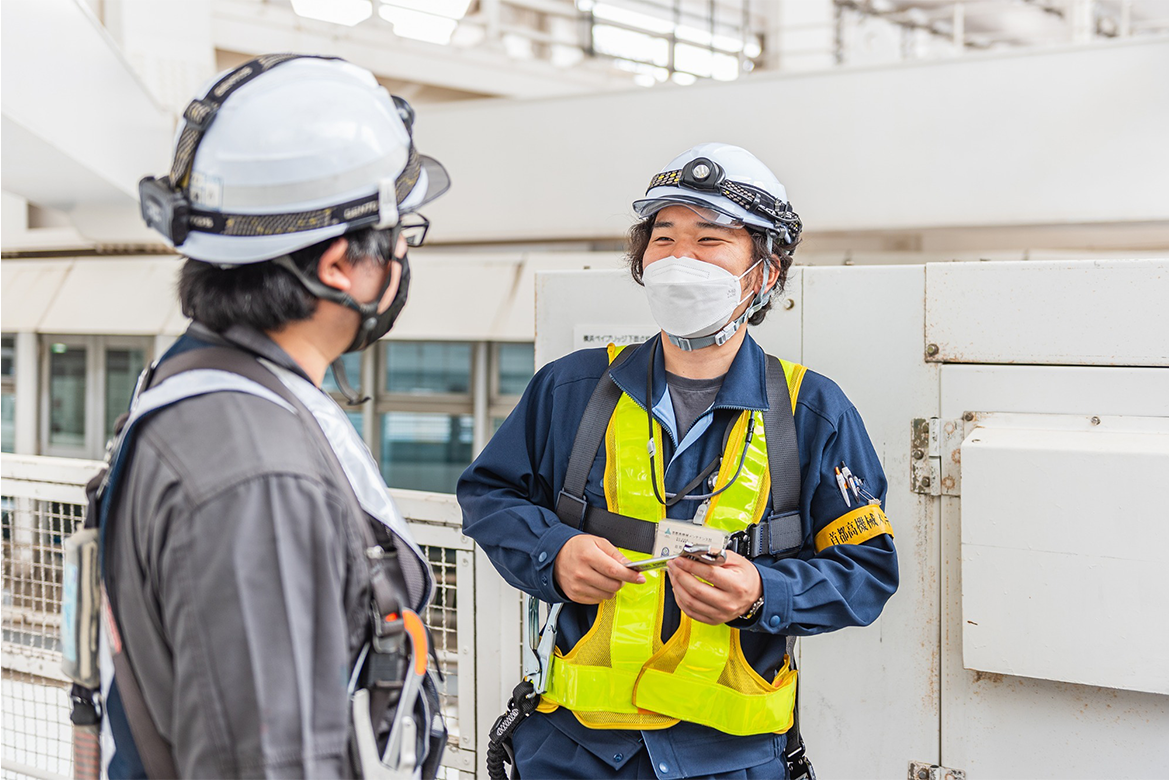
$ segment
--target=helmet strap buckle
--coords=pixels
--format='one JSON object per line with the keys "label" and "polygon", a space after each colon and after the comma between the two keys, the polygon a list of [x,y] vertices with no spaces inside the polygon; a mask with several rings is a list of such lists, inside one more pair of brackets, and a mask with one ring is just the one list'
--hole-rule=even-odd
{"label": "helmet strap buckle", "polygon": [[392,178],[382,178],[379,183],[378,204],[378,220],[374,228],[379,229],[384,229],[392,227],[398,224],[400,215],[398,208],[398,201],[396,192],[397,180]]}

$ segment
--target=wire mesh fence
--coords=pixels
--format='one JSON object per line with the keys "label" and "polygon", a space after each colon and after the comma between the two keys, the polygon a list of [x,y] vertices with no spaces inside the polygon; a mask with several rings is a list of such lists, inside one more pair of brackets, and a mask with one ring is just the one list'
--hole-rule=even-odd
{"label": "wire mesh fence", "polygon": [[[60,654],[59,640],[63,565],[63,542],[84,521],[83,477],[95,471],[57,459],[23,458],[15,469],[13,456],[4,455],[4,478],[0,493],[0,523],[2,571],[2,670],[0,756],[0,780],[25,777],[54,778],[72,776],[72,728],[70,723],[69,683],[59,670]],[[474,607],[473,555],[457,528],[432,521],[426,522],[420,542],[436,576],[436,596],[422,617],[430,630],[442,677],[440,685],[441,703],[448,722],[450,748],[444,759],[444,778],[452,780],[470,776],[467,755],[474,752],[474,701],[467,683],[474,670],[473,655],[460,651],[460,634],[460,627],[474,626],[469,614]]]}
{"label": "wire mesh fence", "polygon": [[29,776],[72,776],[72,733],[69,718],[70,707],[67,684],[62,681],[4,668],[0,681],[0,696],[4,705],[0,714],[0,762],[3,766],[2,776],[4,780]]}
{"label": "wire mesh fence", "polygon": [[439,684],[440,700],[446,717],[451,742],[457,742],[461,732],[458,703],[459,660],[457,650],[457,613],[458,605],[456,559],[456,550],[423,544],[422,548],[436,577],[436,589],[434,598],[423,616],[424,623],[430,628],[432,641],[443,675]]}

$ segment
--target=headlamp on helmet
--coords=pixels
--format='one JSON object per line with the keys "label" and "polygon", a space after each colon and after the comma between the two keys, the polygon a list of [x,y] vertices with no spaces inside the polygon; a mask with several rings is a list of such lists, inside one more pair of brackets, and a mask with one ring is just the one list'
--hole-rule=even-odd
{"label": "headlamp on helmet", "polygon": [[743,148],[722,144],[709,143],[694,147],[676,158],[652,178],[645,197],[633,203],[637,215],[645,218],[670,205],[684,205],[715,210],[731,221],[767,233],[770,238],[785,243],[797,243],[802,227],[799,217],[790,207],[784,187],[764,164]]}

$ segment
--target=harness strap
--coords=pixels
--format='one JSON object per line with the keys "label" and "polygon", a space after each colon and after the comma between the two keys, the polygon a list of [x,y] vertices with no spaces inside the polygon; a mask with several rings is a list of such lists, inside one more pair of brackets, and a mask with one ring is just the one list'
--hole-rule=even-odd
{"label": "harness strap", "polygon": [[612,512],[602,507],[586,506],[583,523],[576,527],[586,533],[604,538],[618,547],[646,554],[653,553],[657,527],[655,523]]}
{"label": "harness strap", "polygon": [[[605,436],[610,420],[623,392],[610,377],[611,370],[629,358],[633,350],[627,349],[620,351],[603,373],[592,394],[579,424],[570,456],[563,487],[558,497],[556,511],[559,518],[568,525],[590,532],[584,527],[588,508],[584,499],[585,487],[590,469]],[[653,528],[651,528],[651,547],[653,542]]]}
{"label": "harness strap", "polygon": [[180,776],[174,762],[172,745],[158,731],[148,710],[126,652],[120,649],[112,653],[117,690],[134,740],[134,746],[148,778],[176,778]]}
{"label": "harness strap", "polygon": [[772,511],[766,520],[747,528],[745,557],[754,558],[763,555],[789,557],[798,553],[803,543],[803,526],[799,509],[801,492],[798,445],[790,394],[781,364],[776,358],[768,356],[766,360],[766,385],[769,408],[762,413],[769,466]]}

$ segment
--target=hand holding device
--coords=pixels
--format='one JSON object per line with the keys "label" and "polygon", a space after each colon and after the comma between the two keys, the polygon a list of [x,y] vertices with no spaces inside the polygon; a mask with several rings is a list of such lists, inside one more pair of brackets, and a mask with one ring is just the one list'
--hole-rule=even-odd
{"label": "hand holding device", "polygon": [[681,555],[667,565],[676,600],[681,610],[696,621],[713,625],[725,623],[742,615],[759,599],[762,592],[762,582],[759,571],[751,561],[732,551],[723,551],[726,563],[715,565]]}
{"label": "hand holding device", "polygon": [[570,538],[561,549],[554,561],[554,578],[562,593],[572,601],[583,604],[597,604],[613,596],[624,583],[645,583],[645,577],[637,571],[627,568],[628,561],[614,545],[604,538],[587,534],[579,534]]}

